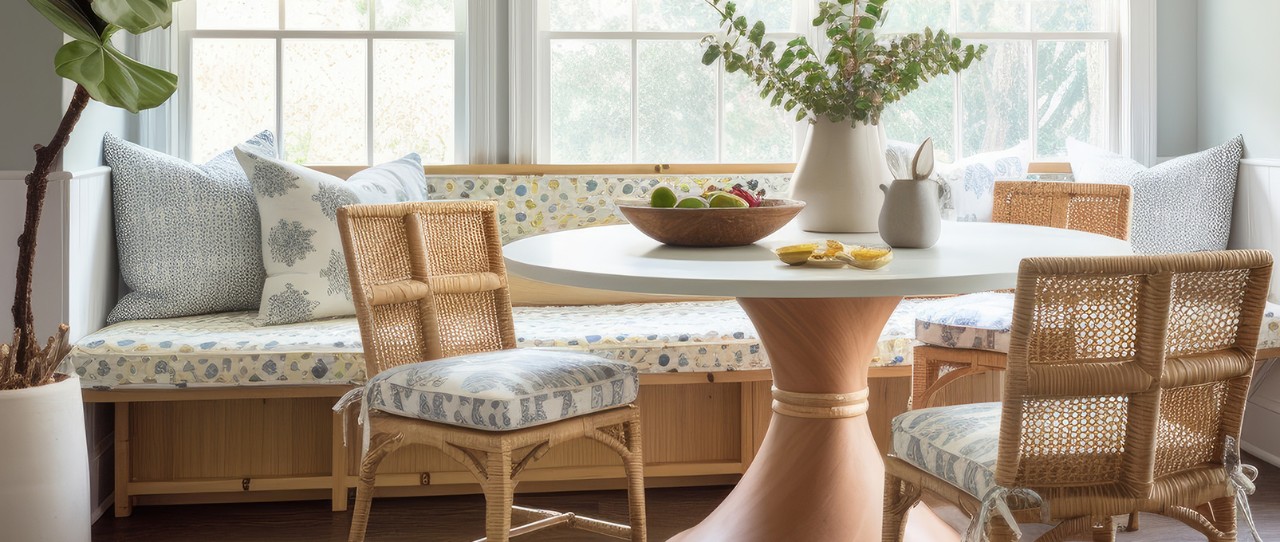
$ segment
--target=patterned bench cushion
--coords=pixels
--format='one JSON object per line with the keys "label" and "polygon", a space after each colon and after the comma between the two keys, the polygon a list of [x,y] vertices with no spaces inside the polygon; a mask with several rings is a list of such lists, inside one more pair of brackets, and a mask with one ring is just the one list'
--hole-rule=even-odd
{"label": "patterned bench cushion", "polygon": [[893,455],[981,499],[995,486],[995,467],[998,454],[999,428],[1001,416],[1001,403],[980,403],[913,410],[895,417],[891,423]]}
{"label": "patterned bench cushion", "polygon": [[[349,384],[365,382],[363,357],[357,322],[351,317],[269,327],[254,327],[254,312],[239,312],[169,319],[128,321],[110,326],[79,340],[64,363],[63,371],[76,371],[85,387],[107,389],[122,386],[218,386],[302,384]],[[749,319],[734,301],[696,302],[570,307],[518,307],[513,310],[519,347],[578,349],[634,365],[641,373],[718,371],[768,369],[768,361]],[[885,328],[873,362],[882,366],[911,363],[913,312],[920,302],[905,300]]]}
{"label": "patterned bench cushion", "polygon": [[[915,339],[923,343],[943,347],[985,350],[1005,353],[1009,352],[1013,301],[1013,294],[992,292],[986,292],[936,300],[926,303],[916,310]],[[1280,348],[1280,305],[1267,303],[1259,336],[1258,350]]]}
{"label": "patterned bench cushion", "polygon": [[627,364],[580,352],[524,349],[516,349],[455,357],[406,365],[383,371],[370,380],[365,392],[369,409],[401,416],[489,431],[510,431],[544,424],[614,408],[634,402],[640,383],[635,368]]}

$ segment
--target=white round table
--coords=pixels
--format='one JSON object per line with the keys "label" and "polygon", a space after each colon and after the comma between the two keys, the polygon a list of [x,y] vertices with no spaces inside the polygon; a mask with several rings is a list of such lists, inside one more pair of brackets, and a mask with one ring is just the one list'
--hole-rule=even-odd
{"label": "white round table", "polygon": [[[1130,243],[1099,235],[1067,230],[1005,224],[945,222],[939,243],[927,250],[895,250],[894,262],[879,270],[792,268],[776,259],[773,248],[830,238],[847,243],[880,243],[877,234],[828,234],[804,232],[792,224],[752,246],[714,249],[670,247],[651,240],[628,225],[581,229],[525,238],[504,247],[509,272],[536,280],[567,285],[643,293],[736,297],[755,326],[770,360],[775,388],[774,414],[758,454],[731,494],[705,521],[674,539],[692,541],[881,540],[883,464],[865,418],[868,363],[881,330],[903,296],[966,293],[1014,287],[1020,260],[1027,257],[1131,255]],[[912,514],[907,537],[916,540],[956,539],[956,534],[922,506]]]}

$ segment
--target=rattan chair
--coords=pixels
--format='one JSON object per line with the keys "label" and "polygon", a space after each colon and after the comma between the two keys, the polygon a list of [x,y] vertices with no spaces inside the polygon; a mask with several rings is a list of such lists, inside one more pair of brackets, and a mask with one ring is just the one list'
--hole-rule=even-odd
{"label": "rattan chair", "polygon": [[[364,349],[369,382],[359,393],[365,443],[349,540],[364,540],[378,465],[385,456],[402,447],[415,444],[434,447],[465,466],[481,483],[486,500],[486,540],[501,541],[545,527],[563,525],[617,538],[644,541],[646,533],[639,412],[633,403],[639,385],[634,366],[580,353],[523,349],[516,350],[509,297],[494,204],[480,200],[348,206],[339,211],[338,218]],[[513,492],[520,472],[555,446],[578,437],[595,440],[620,455],[628,483],[630,526],[554,512],[517,507],[513,510],[536,521],[511,529]],[[351,402],[348,397],[334,409],[341,409]]]}
{"label": "rattan chair", "polygon": [[1055,524],[1040,540],[1062,540],[1073,533],[1091,532],[1094,540],[1115,540],[1113,517],[1135,511],[1157,513],[1177,518],[1213,541],[1236,541],[1237,505],[1249,521],[1247,499],[1256,470],[1240,464],[1238,441],[1273,259],[1266,251],[1225,251],[1161,256],[1025,259],[1018,278],[1004,402],[912,410],[893,421],[893,452],[887,457],[883,541],[902,541],[905,514],[925,489],[959,506],[974,517],[967,540],[1018,538],[1017,521]]}
{"label": "rattan chair", "polygon": [[[1128,185],[1061,182],[1001,181],[994,184],[993,222],[1042,226],[1090,232],[1128,240],[1130,225],[1131,191]],[[1004,352],[923,344],[913,348],[912,408],[922,408],[930,406],[936,395],[946,386],[962,378],[990,371],[1003,371],[1008,357]],[[963,304],[965,296],[947,303]]]}

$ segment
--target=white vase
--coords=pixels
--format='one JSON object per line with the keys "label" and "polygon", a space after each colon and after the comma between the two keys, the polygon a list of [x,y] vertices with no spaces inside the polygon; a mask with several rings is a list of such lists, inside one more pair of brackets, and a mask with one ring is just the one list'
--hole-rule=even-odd
{"label": "white vase", "polygon": [[0,539],[28,541],[77,542],[90,540],[91,519],[88,459],[83,408],[79,378],[73,375],[53,384],[24,389],[0,391],[0,489]]}
{"label": "white vase", "polygon": [[877,125],[853,124],[848,121],[836,123],[823,118],[812,122],[792,180],[791,198],[806,202],[806,206],[797,218],[798,223],[805,231],[869,233],[878,231],[878,219],[884,197],[878,185],[890,182],[893,178],[886,161],[883,130]]}

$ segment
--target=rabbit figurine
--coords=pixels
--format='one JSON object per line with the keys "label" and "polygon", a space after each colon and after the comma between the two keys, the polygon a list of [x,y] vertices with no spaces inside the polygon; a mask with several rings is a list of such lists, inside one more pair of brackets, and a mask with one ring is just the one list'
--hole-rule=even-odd
{"label": "rabbit figurine", "polygon": [[895,179],[891,185],[880,184],[881,190],[885,192],[885,199],[879,218],[879,233],[887,244],[895,248],[929,248],[937,242],[941,232],[941,214],[940,207],[941,185],[929,178],[934,168],[933,144],[931,138],[922,143],[912,162],[911,169],[912,179]]}

